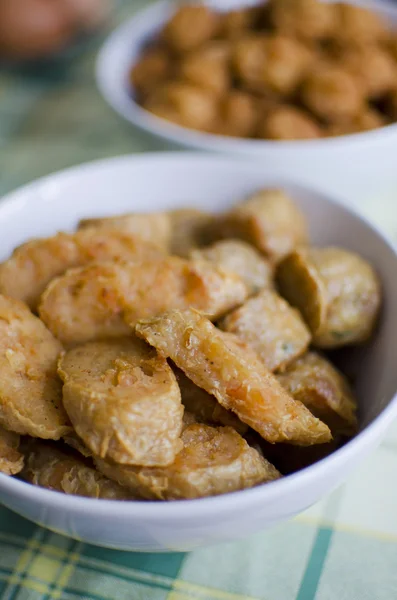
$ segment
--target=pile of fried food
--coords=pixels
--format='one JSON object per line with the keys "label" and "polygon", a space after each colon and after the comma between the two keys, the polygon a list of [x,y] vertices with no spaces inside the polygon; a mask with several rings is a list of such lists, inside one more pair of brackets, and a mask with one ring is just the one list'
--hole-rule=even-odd
{"label": "pile of fried food", "polygon": [[189,208],[150,214],[134,214],[81,220],[76,232],[31,240],[18,247],[0,267],[0,471],[52,490],[95,498],[165,500],[200,498],[244,489],[277,479],[329,454],[357,431],[356,400],[347,379],[322,352],[365,343],[372,337],[381,305],[380,285],[376,273],[366,260],[343,248],[309,246],[306,218],[283,190],[263,189],[231,208],[229,212],[216,215]]}
{"label": "pile of fried food", "polygon": [[228,12],[216,12],[204,4],[187,4],[179,7],[157,37],[144,48],[138,62],[132,66],[130,77],[133,94],[140,105],[157,116],[182,126],[218,135],[277,140],[313,139],[351,134],[378,128],[397,121],[397,36],[378,14],[368,9],[343,3],[330,3],[317,0],[270,0],[265,3]]}

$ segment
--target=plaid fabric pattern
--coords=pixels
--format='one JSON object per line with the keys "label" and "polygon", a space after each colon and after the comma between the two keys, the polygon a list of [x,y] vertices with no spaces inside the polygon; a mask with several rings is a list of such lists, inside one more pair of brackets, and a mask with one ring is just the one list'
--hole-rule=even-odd
{"label": "plaid fabric pattern", "polygon": [[[68,539],[43,529],[0,507],[0,600],[328,600],[394,600],[397,596],[397,488],[394,479],[397,468],[397,424],[394,424],[380,446],[346,484],[320,503],[289,522],[236,543],[201,549],[188,554],[140,554],[101,549]],[[95,55],[101,38],[87,42],[71,56],[62,57],[52,63],[27,69],[0,68],[0,194],[39,176],[81,162],[118,154],[163,149],[164,145],[126,127],[106,106],[95,89],[93,71]],[[397,215],[387,202],[380,208],[381,199],[376,198],[376,206],[365,206],[366,212],[375,218],[397,238]],[[116,18],[120,21],[146,1],[120,2]]]}

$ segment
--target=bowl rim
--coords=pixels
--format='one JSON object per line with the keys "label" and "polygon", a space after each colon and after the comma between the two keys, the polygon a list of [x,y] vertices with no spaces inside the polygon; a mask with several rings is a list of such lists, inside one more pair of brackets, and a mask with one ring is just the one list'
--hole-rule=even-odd
{"label": "bowl rim", "polygon": [[[114,85],[114,73],[111,67],[113,53],[124,56],[126,49],[125,39],[134,39],[133,33],[141,23],[152,20],[158,12],[172,9],[175,5],[174,0],[158,0],[153,4],[138,11],[134,15],[112,31],[101,47],[97,55],[95,67],[95,77],[98,90],[105,100],[114,111],[138,128],[164,140],[170,141],[182,146],[231,153],[246,153],[259,154],[266,151],[286,152],[290,151],[311,152],[331,150],[338,151],[341,147],[350,148],[377,145],[397,136],[397,122],[386,125],[372,130],[326,138],[303,140],[275,140],[243,138],[208,133],[181,126],[156,116],[139,105],[134,99],[127,88],[120,84],[120,77],[124,78],[127,84],[127,73],[122,71],[116,79],[117,85]],[[397,6],[386,0],[349,0],[349,4],[360,6],[388,15],[392,15],[397,24]],[[257,3],[261,0],[242,0],[241,5]],[[208,5],[215,3],[210,0],[203,0]],[[131,50],[136,46],[136,42],[129,45]],[[153,31],[157,29],[153,25],[149,30]]]}
{"label": "bowl rim", "polygon": [[[213,497],[189,500],[177,500],[164,502],[135,500],[129,501],[95,499],[68,495],[38,487],[12,477],[0,473],[0,496],[2,489],[11,495],[31,500],[48,507],[75,512],[93,511],[97,514],[109,516],[116,510],[121,517],[148,519],[154,521],[169,519],[176,521],[189,517],[207,517],[220,511],[224,514],[234,512],[252,505],[256,505],[262,501],[270,502],[290,495],[319,477],[325,468],[333,471],[355,457],[364,454],[366,449],[379,438],[397,413],[397,390],[386,406],[374,419],[371,423],[346,444],[318,462],[279,480],[260,485],[256,487]],[[12,211],[26,194],[33,192],[39,186],[50,184],[62,185],[63,181],[67,182],[69,178],[94,172],[101,167],[111,167],[120,163],[132,163],[152,161],[180,162],[181,152],[154,152],[150,153],[124,155],[92,161],[68,168],[37,179],[7,194],[0,199],[0,211]],[[397,249],[388,238],[374,225],[356,211],[339,200],[300,184],[298,188],[309,190],[318,195],[323,201],[337,206],[374,232],[387,249],[393,254],[397,265]],[[226,164],[241,164],[241,158],[198,152],[184,152],[183,158],[194,163],[201,160]],[[261,166],[243,161],[244,168],[256,170]]]}

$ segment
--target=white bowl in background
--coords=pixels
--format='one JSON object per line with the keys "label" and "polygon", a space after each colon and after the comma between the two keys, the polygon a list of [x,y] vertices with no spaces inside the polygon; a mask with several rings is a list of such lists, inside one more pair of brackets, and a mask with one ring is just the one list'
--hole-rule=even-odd
{"label": "white bowl in background", "polygon": [[[291,184],[285,185],[307,216],[313,243],[322,245],[331,244],[342,245],[367,257],[375,266],[382,280],[385,300],[378,334],[362,356],[356,390],[359,398],[360,433],[345,446],[315,465],[280,480],[248,490],[208,499],[165,502],[114,502],[69,496],[39,488],[0,474],[0,502],[21,515],[55,531],[94,544],[126,550],[152,551],[187,550],[198,546],[235,539],[289,518],[310,506],[342,482],[356,465],[374,447],[397,412],[397,370],[395,366],[397,319],[397,257],[395,251],[377,231],[363,219],[325,195]],[[226,209],[234,202],[264,186],[283,184],[275,180],[270,170],[256,163],[252,165],[235,158],[187,153],[160,153],[110,159],[70,169],[39,180],[8,195],[0,203],[0,260],[6,258],[16,245],[32,237],[52,234],[61,229],[72,229],[81,217],[136,211],[156,211],[188,205],[215,211]]]}
{"label": "white bowl in background", "polygon": [[[390,125],[377,130],[346,136],[318,140],[288,141],[257,140],[219,136],[187,129],[158,118],[142,108],[134,101],[128,76],[132,65],[136,62],[145,43],[154,37],[175,10],[175,4],[167,0],[161,0],[138,13],[112,33],[105,43],[98,56],[96,71],[97,84],[102,95],[112,108],[127,121],[152,135],[159,137],[179,146],[208,151],[239,155],[258,160],[278,177],[286,177],[338,196],[345,201],[365,210],[368,202],[375,200],[385,212],[397,196],[397,171],[395,167],[397,146],[397,125]],[[397,24],[397,6],[381,0],[372,1],[357,0],[353,3],[369,7],[386,16],[389,22]],[[203,0],[208,4],[220,10],[225,10],[258,2],[250,0]]]}

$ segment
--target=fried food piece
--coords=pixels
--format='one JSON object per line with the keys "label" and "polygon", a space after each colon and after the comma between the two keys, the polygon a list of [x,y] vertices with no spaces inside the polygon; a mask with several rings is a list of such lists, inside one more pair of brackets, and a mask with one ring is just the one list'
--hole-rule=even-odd
{"label": "fried food piece", "polygon": [[192,306],[215,320],[244,301],[247,296],[247,288],[238,276],[232,273],[227,273],[208,262],[200,261],[189,261],[176,257],[166,257],[162,260],[150,261],[138,263],[99,263],[71,270],[51,283],[43,295],[39,310],[40,316],[57,338],[67,346],[72,346],[95,340],[128,335],[130,330],[127,324],[134,325],[139,319],[156,315],[173,308],[185,308]]}
{"label": "fried food piece", "polygon": [[235,206],[222,220],[218,228],[218,235],[223,238],[240,238],[252,244],[265,254],[272,263],[277,262],[297,246],[307,243],[308,238],[306,221],[302,213],[290,198],[282,190],[270,189],[265,189],[256,193],[245,201]]}
{"label": "fried food piece", "polygon": [[280,478],[278,471],[240,436],[236,431],[229,427],[216,428],[201,424],[193,424],[186,427],[182,434],[183,448],[171,466],[160,468],[142,468],[118,465],[96,458],[95,463],[98,469],[105,475],[113,479],[136,494],[148,499],[172,500],[202,498],[245,489]]}
{"label": "fried food piece", "polygon": [[270,90],[281,95],[289,94],[294,91],[309,67],[313,56],[308,49],[296,39],[278,35],[272,35],[267,37],[261,36],[254,36],[240,40],[236,43],[233,55],[233,63],[236,74],[245,86],[253,92]]}
{"label": "fried food piece", "polygon": [[182,370],[174,367],[174,372],[176,376],[181,393],[182,402],[185,407],[185,412],[188,416],[188,423],[192,414],[196,422],[218,425],[229,426],[236,430],[239,434],[243,435],[247,432],[248,428],[246,424],[240,421],[236,415],[230,411],[222,407],[213,395],[209,394],[203,389],[197,386],[186,376]]}
{"label": "fried food piece", "polygon": [[257,293],[260,289],[273,287],[273,270],[269,262],[254,248],[249,244],[241,240],[226,239],[216,242],[210,246],[190,252],[191,259],[200,259],[208,261],[225,270],[235,273],[243,280],[251,294]]}
{"label": "fried food piece", "polygon": [[180,77],[188,83],[198,86],[207,90],[218,96],[224,94],[230,86],[230,77],[228,65],[230,54],[230,47],[226,42],[222,41],[212,42],[196,51],[189,53],[186,57],[182,59],[180,67]]}
{"label": "fried food piece", "polygon": [[209,40],[215,35],[219,26],[219,16],[208,7],[200,4],[181,5],[177,10],[165,27],[161,36],[167,45],[174,51],[183,53],[195,49]]}
{"label": "fried food piece", "polygon": [[301,94],[301,98],[306,107],[320,118],[330,122],[354,118],[363,109],[365,97],[364,92],[356,77],[345,68],[333,65],[329,65],[322,63],[322,67],[315,70],[306,78],[302,85]]}
{"label": "fried food piece", "polygon": [[179,387],[174,374],[164,358],[159,357],[155,351],[140,340],[133,337],[122,339],[88,343],[67,352],[59,361],[58,372],[64,383],[63,392],[63,403],[76,432],[90,450],[101,458],[113,460],[118,463],[151,466],[165,466],[171,464],[181,448],[180,435],[182,428],[183,409]]}
{"label": "fried food piece", "polygon": [[168,214],[170,219],[172,231],[171,248],[171,254],[185,258],[189,256],[191,250],[201,246],[207,242],[207,238],[209,234],[209,230],[214,219],[213,215],[197,209],[183,208],[169,211]]}
{"label": "fried food piece", "polygon": [[234,40],[245,36],[250,33],[257,23],[259,15],[258,12],[258,7],[254,6],[225,12],[226,13],[221,14],[220,31],[220,36],[229,40]]}
{"label": "fried food piece", "polygon": [[[166,213],[130,213],[121,215],[108,217],[88,218],[80,220],[78,227],[79,230],[88,228],[118,230],[140,238],[145,241],[155,245],[168,252],[172,235],[170,219]],[[150,258],[156,256],[152,248],[145,248],[142,246],[141,258]],[[120,258],[128,259],[125,255]],[[98,260],[105,260],[105,258],[98,258]]]}
{"label": "fried food piece", "polygon": [[357,429],[357,420],[356,415],[357,403],[347,379],[327,360],[315,352],[309,352],[288,366],[286,372],[277,376],[280,383],[295,399],[301,401],[316,416],[328,425],[333,435],[353,435]]}
{"label": "fried food piece", "polygon": [[291,304],[299,308],[312,332],[314,345],[321,348],[333,348],[365,342],[372,335],[380,308],[381,294],[379,279],[371,265],[355,253],[336,247],[310,248],[295,250],[278,266],[277,279],[281,293]]}
{"label": "fried food piece", "polygon": [[352,120],[347,122],[335,123],[330,126],[327,131],[327,136],[336,136],[352,134],[372,130],[386,125],[385,119],[381,113],[372,108],[366,107],[363,111]]}
{"label": "fried food piece", "polygon": [[92,457],[92,452],[87,447],[84,443],[82,439],[81,439],[74,430],[71,433],[63,437],[63,441],[71,448],[75,450],[84,457],[87,458]]}
{"label": "fried food piece", "polygon": [[356,77],[365,93],[371,99],[376,99],[383,96],[391,90],[396,83],[397,79],[397,64],[390,54],[385,50],[380,47],[372,46],[363,46],[365,47],[351,48],[344,52],[341,58],[344,68],[346,69]]}
{"label": "fried food piece", "polygon": [[337,16],[337,11],[334,4],[325,3],[317,0],[271,0],[270,5],[269,17],[272,25],[279,31],[284,34],[308,40],[321,40],[333,34],[336,26]]}
{"label": "fried food piece", "polygon": [[164,48],[151,48],[143,54],[138,61],[132,68],[130,74],[130,81],[139,98],[143,98],[155,88],[159,83],[163,82],[169,77],[171,70],[171,61],[170,57]]}
{"label": "fried food piece", "polygon": [[69,433],[71,429],[69,421],[62,405],[61,383],[57,375],[56,368],[58,357],[62,350],[61,345],[40,320],[31,313],[27,306],[17,300],[0,295],[0,425],[19,434],[48,439],[57,439]]}
{"label": "fried food piece", "polygon": [[10,258],[0,265],[0,293],[16,298],[25,302],[34,310],[37,306],[40,297],[46,287],[53,278],[63,273],[69,268],[86,264],[98,260],[114,260],[120,258],[127,260],[155,258],[162,255],[157,247],[147,244],[141,240],[119,231],[98,231],[90,229],[71,234],[61,233],[49,238],[34,239],[16,248]]}
{"label": "fried food piece", "polygon": [[267,113],[259,124],[257,133],[259,137],[263,139],[285,140],[318,139],[322,136],[322,131],[320,126],[312,116],[302,109],[289,105],[284,104],[276,107]]}
{"label": "fried food piece", "polygon": [[213,93],[203,88],[196,85],[189,84],[183,81],[174,81],[158,87],[143,103],[144,108],[161,118],[172,122],[183,127],[205,131],[210,130],[217,116],[217,100]]}
{"label": "fried food piece", "polygon": [[215,128],[214,133],[221,135],[236,137],[253,137],[259,117],[258,103],[252,95],[238,90],[232,90],[222,99],[219,110],[219,120]]}
{"label": "fried food piece", "polygon": [[19,452],[20,436],[13,432],[8,431],[0,426],[0,473],[8,475],[14,475],[18,473],[22,470],[24,463],[24,456]]}
{"label": "fried food piece", "polygon": [[334,32],[335,36],[351,44],[363,45],[376,42],[381,41],[387,38],[389,33],[386,23],[381,15],[373,10],[367,9],[363,7],[344,3],[339,3],[335,5],[337,13],[337,26]]}
{"label": "fried food piece", "polygon": [[233,334],[253,348],[268,369],[272,371],[284,370],[290,362],[304,353],[308,347],[312,337],[299,312],[291,306],[273,290],[264,290],[258,295],[248,300],[245,304],[228,314],[219,324],[220,328]]}
{"label": "fried food piece", "polygon": [[194,310],[173,310],[159,317],[140,321],[136,328],[137,334],[155,347],[162,356],[169,357],[197,385],[216,397],[219,403],[225,408],[234,412],[243,421],[271,443],[283,441],[304,445],[327,442],[332,438],[328,427],[312,415],[308,409],[288,395],[272,374],[266,368],[254,351],[232,334],[219,330],[207,319]]}
{"label": "fried food piece", "polygon": [[37,443],[31,445],[27,453],[26,464],[22,474],[23,479],[32,484],[51,490],[73,495],[111,500],[131,500],[137,497],[130,492],[115,482],[105,477],[95,469],[87,465],[85,461],[73,455],[69,455],[58,448],[49,444]]}

